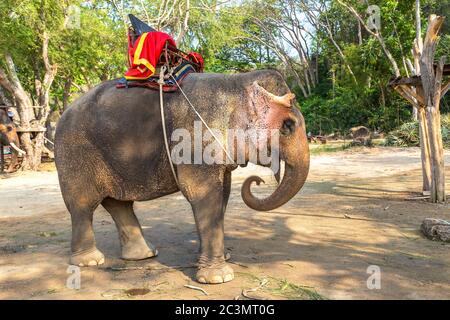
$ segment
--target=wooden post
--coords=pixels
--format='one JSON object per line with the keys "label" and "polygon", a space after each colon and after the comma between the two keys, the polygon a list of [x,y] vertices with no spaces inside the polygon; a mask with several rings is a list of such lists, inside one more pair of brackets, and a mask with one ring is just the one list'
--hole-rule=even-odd
{"label": "wooden post", "polygon": [[400,80],[398,79],[394,80],[394,89],[403,97],[411,103],[418,112],[419,132],[421,155],[423,182],[422,190],[424,195],[429,195],[432,183],[430,146],[427,121],[426,118],[425,105],[423,97],[423,89],[421,85],[415,81],[415,78],[409,78]]}
{"label": "wooden post", "polygon": [[[419,136],[421,153],[423,184],[422,193],[429,196],[432,182],[431,171],[431,164],[430,145],[428,132],[428,128],[426,120],[425,106],[423,101],[424,93],[422,85],[420,84],[415,86],[414,90],[418,97],[422,97],[421,104],[416,98],[417,104],[417,119],[419,123]],[[416,0],[416,39],[412,51],[414,59],[414,76],[421,76],[420,65],[420,57],[422,53],[423,46],[423,42],[421,34],[420,19],[420,1]]]}
{"label": "wooden post", "polygon": [[421,108],[418,108],[419,133],[420,146],[421,152],[422,172],[423,176],[423,186],[422,190],[424,195],[429,193],[431,189],[432,178],[431,171],[430,150],[428,132],[425,110],[422,106]]}
{"label": "wooden post", "polygon": [[431,202],[446,202],[445,189],[445,173],[443,149],[439,105],[440,107],[441,92],[443,72],[445,57],[441,58],[435,71],[434,68],[434,56],[438,38],[438,34],[444,21],[444,17],[433,15],[429,16],[429,22],[420,60],[421,77],[423,90],[423,98],[425,105],[425,112],[427,123],[428,134],[431,160]]}
{"label": "wooden post", "polygon": [[415,65],[414,76],[409,78],[405,78],[397,77],[389,83],[396,91],[418,109],[421,155],[423,174],[423,191],[430,194],[430,202],[446,202],[445,187],[445,176],[444,153],[441,129],[440,112],[439,108],[441,99],[450,88],[450,81],[442,85],[444,70],[448,74],[448,67],[445,66],[445,57],[442,57],[436,66],[434,62],[435,51],[438,39],[438,35],[445,18],[434,15],[430,15],[424,43],[423,44],[419,35],[414,42],[413,52]]}

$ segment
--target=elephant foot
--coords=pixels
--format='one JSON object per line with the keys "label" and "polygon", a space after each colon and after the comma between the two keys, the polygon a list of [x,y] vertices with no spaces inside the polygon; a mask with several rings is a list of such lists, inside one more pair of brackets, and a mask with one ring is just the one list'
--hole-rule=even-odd
{"label": "elephant foot", "polygon": [[122,259],[127,260],[142,260],[154,257],[158,255],[158,250],[153,247],[153,245],[147,245],[146,241],[142,238],[135,241],[128,241],[126,244],[122,245]]}
{"label": "elephant foot", "polygon": [[98,249],[94,247],[94,249],[77,253],[73,253],[70,259],[70,264],[82,267],[89,266],[97,266],[103,264],[105,260],[103,253],[98,250]]}
{"label": "elephant foot", "polygon": [[198,282],[208,284],[219,284],[223,283],[228,282],[234,279],[234,271],[228,264],[224,263],[218,266],[215,266],[200,268],[196,274],[196,278]]}

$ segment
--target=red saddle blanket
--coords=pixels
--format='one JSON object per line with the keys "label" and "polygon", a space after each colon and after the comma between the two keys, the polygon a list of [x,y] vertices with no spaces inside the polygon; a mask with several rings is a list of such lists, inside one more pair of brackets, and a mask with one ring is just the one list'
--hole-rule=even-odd
{"label": "red saddle blanket", "polygon": [[129,58],[131,66],[124,76],[128,80],[144,80],[150,78],[155,73],[158,62],[167,41],[170,46],[176,47],[175,42],[171,36],[163,32],[147,32],[140,35],[134,43],[129,42]]}
{"label": "red saddle blanket", "polygon": [[177,48],[175,42],[171,36],[163,32],[153,31],[149,32],[145,32],[136,38],[132,36],[132,31],[128,35],[129,59],[130,67],[123,78],[118,80],[116,88],[141,87],[146,87],[152,89],[159,89],[158,83],[160,70],[161,66],[166,65],[170,71],[170,75],[165,75],[163,88],[164,92],[172,92],[177,90],[176,82],[180,83],[189,73],[196,72],[203,72],[204,61],[202,56],[198,53],[194,52],[186,53]]}

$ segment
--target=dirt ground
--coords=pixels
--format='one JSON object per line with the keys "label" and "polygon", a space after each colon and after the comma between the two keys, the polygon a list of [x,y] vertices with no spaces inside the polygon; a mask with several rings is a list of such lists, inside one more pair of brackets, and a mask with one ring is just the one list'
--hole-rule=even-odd
{"label": "dirt ground", "polygon": [[[303,190],[285,206],[270,212],[257,212],[246,207],[240,196],[241,182],[251,174],[270,175],[270,171],[249,167],[234,172],[232,193],[226,216],[226,249],[231,255],[231,262],[235,272],[235,280],[222,285],[201,285],[194,281],[198,242],[193,218],[188,202],[179,194],[147,202],[136,203],[135,208],[146,238],[159,249],[159,257],[139,262],[126,262],[119,259],[119,240],[112,219],[103,208],[96,209],[94,225],[98,247],[106,256],[106,263],[99,268],[81,268],[81,289],[77,290],[66,288],[68,261],[70,246],[70,218],[60,195],[56,173],[51,165],[41,172],[0,176],[0,299],[236,299],[255,298],[294,299],[450,299],[450,244],[430,241],[421,235],[419,227],[424,218],[432,217],[450,220],[450,206],[429,204],[422,200],[407,200],[421,190],[421,178],[419,150],[415,148],[402,149],[377,147],[370,149],[354,149],[313,156],[309,178]],[[379,266],[381,273],[381,288],[369,290],[367,286],[367,268],[372,265]],[[253,188],[257,194],[269,194],[275,187],[275,179],[265,178],[267,185]],[[204,289],[207,295],[184,285],[192,285]],[[450,153],[446,152],[446,163],[450,163]],[[259,286],[257,291],[246,291]],[[450,166],[446,176],[450,178]]]}

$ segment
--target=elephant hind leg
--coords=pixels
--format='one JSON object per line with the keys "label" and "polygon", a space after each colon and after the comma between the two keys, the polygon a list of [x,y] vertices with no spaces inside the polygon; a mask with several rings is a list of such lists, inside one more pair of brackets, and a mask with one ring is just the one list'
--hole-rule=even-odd
{"label": "elephant hind leg", "polygon": [[92,222],[93,218],[93,214],[95,207],[94,208],[86,206],[85,207],[77,205],[72,205],[68,207],[71,214],[72,224],[72,254],[70,260],[71,264],[79,266],[95,266],[103,264],[105,260],[103,253],[98,250],[96,246]]}
{"label": "elephant hind leg", "polygon": [[126,260],[141,260],[153,257],[158,254],[157,250],[150,244],[147,243],[143,236],[141,227],[133,209],[133,201],[121,201],[111,198],[107,198],[103,200],[102,205],[111,215],[115,223],[118,230],[122,253],[122,258]]}

